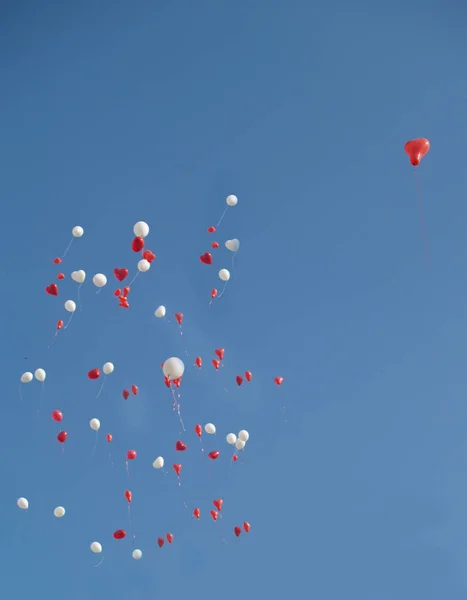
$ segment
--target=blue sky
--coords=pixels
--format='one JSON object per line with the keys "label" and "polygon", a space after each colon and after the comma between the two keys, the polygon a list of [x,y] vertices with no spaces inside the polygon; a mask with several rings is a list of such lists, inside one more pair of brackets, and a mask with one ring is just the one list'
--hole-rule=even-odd
{"label": "blue sky", "polygon": [[[465,7],[455,3],[395,3],[252,0],[101,2],[4,3],[0,27],[0,131],[3,303],[1,312],[3,395],[1,530],[2,591],[18,599],[61,591],[71,600],[92,597],[147,600],[159,596],[237,599],[241,597],[393,600],[465,598],[467,547],[466,275],[467,173],[465,169],[466,81]],[[172,465],[180,427],[160,375],[160,363],[170,355],[185,357],[187,372],[182,389],[182,410],[187,429],[181,490],[171,472],[165,477],[150,466],[159,453]],[[151,224],[148,246],[158,255],[151,271],[134,282],[130,311],[117,308],[112,271],[116,266],[135,271],[136,258],[130,249],[133,224],[140,219]],[[432,260],[427,269],[413,173],[402,147],[409,138],[428,136],[433,146],[418,170]],[[65,300],[77,297],[68,273],[83,268],[89,276],[81,291],[83,309],[48,351]],[[231,256],[222,243],[236,236],[242,244],[225,296],[208,310],[208,298],[219,268],[230,267]],[[63,252],[77,223],[86,234],[74,243],[61,269],[68,275],[55,299],[43,293],[57,271],[51,260]],[[215,236],[221,244],[211,268],[198,262],[213,239],[205,230],[220,217],[230,192],[239,197]],[[133,490],[132,520],[143,560],[131,560],[131,539],[113,541],[113,530],[128,527],[124,490]],[[223,452],[217,463],[204,461],[192,428],[211,420],[220,432],[203,446]],[[243,462],[231,465],[225,434],[245,427],[251,434]],[[42,409],[38,382],[25,387],[23,404],[17,395],[20,374],[39,367],[48,370]],[[97,383],[86,380],[87,371],[108,361],[117,366],[97,401]],[[153,318],[158,304],[185,315],[182,337],[175,324]],[[50,411],[62,409],[69,437],[62,455]],[[215,497],[224,497],[224,521],[214,524],[206,515]],[[225,347],[225,366],[218,374],[208,365],[214,348]],[[98,271],[108,274],[110,284],[97,296],[89,279]],[[104,545],[105,562],[97,569],[88,545],[95,539]],[[130,447],[139,451],[128,484],[123,457]],[[102,420],[101,435],[93,458],[94,435],[87,424],[93,416]],[[246,519],[253,525],[249,536],[233,537],[232,528]],[[172,546],[157,549],[156,538],[170,530],[176,538]],[[139,398],[122,401],[121,389],[138,383]],[[251,369],[254,381],[237,389],[235,375]],[[51,511],[59,504],[68,509],[65,519],[55,520]],[[16,509],[18,495],[30,499],[27,514]],[[112,467],[104,434],[113,432]],[[206,362],[201,372],[191,366],[197,354]],[[196,505],[204,512],[198,523],[189,516]],[[271,382],[277,374],[286,378],[280,389]]]}

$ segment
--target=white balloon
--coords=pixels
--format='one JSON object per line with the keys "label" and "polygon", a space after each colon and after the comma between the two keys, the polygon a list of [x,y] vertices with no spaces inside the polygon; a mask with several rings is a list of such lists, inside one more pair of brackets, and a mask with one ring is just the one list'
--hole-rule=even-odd
{"label": "white balloon", "polygon": [[240,241],[237,239],[230,239],[232,240],[227,240],[225,243],[225,247],[229,250],[233,252],[237,252],[239,249],[240,245]]}
{"label": "white balloon", "polygon": [[71,274],[71,278],[76,282],[80,284],[81,284],[85,281],[86,275],[85,271],[83,270],[79,270],[77,271],[73,271]]}
{"label": "white balloon", "polygon": [[82,237],[84,233],[84,229],[80,226],[74,226],[72,230],[72,235],[77,238],[78,238]]}
{"label": "white balloon", "polygon": [[132,555],[133,559],[138,560],[140,560],[142,557],[142,551],[139,549],[135,549],[134,551],[133,549]]}
{"label": "white balloon", "polygon": [[157,318],[161,318],[165,317],[166,313],[166,309],[165,306],[161,305],[156,309],[155,313],[154,313]]}
{"label": "white balloon", "polygon": [[206,433],[209,434],[214,434],[216,433],[216,429],[215,425],[211,423],[207,423],[204,428]]}
{"label": "white balloon", "polygon": [[46,378],[46,373],[44,369],[40,368],[38,368],[37,370],[36,368],[34,375],[37,380],[41,382],[44,382]]}
{"label": "white balloon", "polygon": [[98,542],[93,542],[92,544],[91,542],[90,548],[93,553],[97,553],[98,554],[102,552],[102,545]]}
{"label": "white balloon", "polygon": [[75,312],[76,308],[76,304],[75,302],[71,300],[67,300],[64,305],[65,309],[66,310],[71,313]]}
{"label": "white balloon", "polygon": [[227,282],[230,278],[230,272],[226,269],[221,269],[218,274],[219,277],[222,281]]}
{"label": "white balloon", "polygon": [[235,434],[231,433],[230,433],[226,436],[226,440],[228,444],[233,445],[237,441],[237,437]]}
{"label": "white balloon", "polygon": [[178,379],[183,376],[185,368],[184,364],[182,360],[176,357],[171,357],[164,362],[163,367],[163,372],[166,377],[170,380],[174,380]]}
{"label": "white balloon", "polygon": [[90,428],[97,432],[100,428],[100,423],[99,419],[95,418],[94,418],[90,420]]}
{"label": "white balloon", "polygon": [[114,372],[114,367],[113,363],[109,362],[106,362],[103,366],[103,371],[105,375],[108,375]]}
{"label": "white balloon", "polygon": [[149,227],[147,223],[143,221],[139,221],[134,225],[133,232],[134,230],[134,235],[137,237],[145,238],[149,233]]}
{"label": "white balloon", "polygon": [[65,514],[65,508],[60,506],[59,506],[54,509],[54,516],[57,518],[62,518]]}
{"label": "white balloon", "polygon": [[245,442],[238,438],[235,444],[235,445],[238,450],[243,450],[246,444]]}
{"label": "white balloon", "polygon": [[150,269],[151,265],[146,259],[142,259],[138,262],[137,267],[140,272],[146,272]]}
{"label": "white balloon", "polygon": [[159,456],[161,457],[156,458],[156,460],[154,461],[152,466],[156,469],[159,469],[163,468],[164,464],[164,460],[163,457]]}
{"label": "white balloon", "polygon": [[228,206],[232,207],[236,205],[238,201],[238,198],[234,195],[230,195],[226,197],[226,202]]}
{"label": "white balloon", "polygon": [[96,287],[100,288],[104,287],[107,283],[107,279],[105,275],[101,273],[98,273],[93,276],[93,282]]}
{"label": "white balloon", "polygon": [[33,379],[33,374],[30,372],[26,372],[24,373],[23,373],[20,380],[21,380],[21,383],[30,383]]}
{"label": "white balloon", "polygon": [[25,510],[27,510],[29,506],[28,500],[26,498],[22,497],[20,497],[17,501],[17,505],[20,509]]}
{"label": "white balloon", "polygon": [[249,435],[248,431],[245,430],[241,430],[238,434],[238,439],[246,443],[249,439]]}

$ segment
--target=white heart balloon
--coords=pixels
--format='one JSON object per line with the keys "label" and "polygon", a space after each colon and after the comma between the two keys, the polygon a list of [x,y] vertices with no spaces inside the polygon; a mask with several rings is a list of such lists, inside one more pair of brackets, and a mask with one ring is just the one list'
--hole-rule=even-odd
{"label": "white heart balloon", "polygon": [[81,270],[77,270],[79,271],[74,271],[71,273],[71,277],[73,280],[74,281],[81,284],[82,283],[85,281],[86,275],[85,271]]}
{"label": "white heart balloon", "polygon": [[229,250],[233,252],[237,252],[239,249],[240,245],[240,241],[237,239],[230,239],[232,240],[227,240],[225,243],[225,247]]}

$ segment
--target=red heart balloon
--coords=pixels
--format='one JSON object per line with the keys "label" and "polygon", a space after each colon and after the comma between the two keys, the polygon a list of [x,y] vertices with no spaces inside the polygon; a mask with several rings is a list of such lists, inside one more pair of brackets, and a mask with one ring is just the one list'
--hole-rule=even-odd
{"label": "red heart balloon", "polygon": [[274,379],[274,383],[278,386],[280,386],[283,382],[283,377],[275,377]]}
{"label": "red heart balloon", "polygon": [[251,527],[249,523],[245,521],[243,524],[243,527],[246,533],[250,532]]}
{"label": "red heart balloon", "polygon": [[53,263],[57,265],[61,263],[62,261],[62,259],[58,257],[54,259],[53,262]]}
{"label": "red heart balloon", "polygon": [[54,282],[53,284],[51,284],[45,288],[48,295],[57,296],[59,292],[58,287]]}
{"label": "red heart balloon", "polygon": [[246,371],[245,373],[245,377],[249,383],[250,381],[251,383],[252,377],[252,373],[250,371]]}
{"label": "red heart balloon", "polygon": [[239,374],[236,378],[237,385],[240,386],[241,386],[243,382],[243,379]]}
{"label": "red heart balloon", "polygon": [[167,541],[171,544],[173,542],[173,538],[174,539],[172,534],[171,533],[167,533],[166,536]]}
{"label": "red heart balloon", "polygon": [[133,384],[131,387],[131,388],[133,395],[138,395],[139,391],[139,390],[138,386],[137,386]]}
{"label": "red heart balloon", "polygon": [[123,398],[126,400],[127,400],[130,394],[128,390],[124,389],[122,393]]}
{"label": "red heart balloon", "polygon": [[175,447],[176,450],[179,451],[185,451],[187,448],[186,444],[181,441],[177,441]]}
{"label": "red heart balloon", "polygon": [[63,280],[65,277],[66,276],[62,273],[60,273],[57,275],[57,279],[59,280]]}
{"label": "red heart balloon", "polygon": [[216,227],[212,226],[208,227],[207,231],[210,233],[214,233],[216,231]]}
{"label": "red heart balloon", "polygon": [[162,548],[164,544],[164,539],[160,537],[159,537],[157,541],[159,547]]}
{"label": "red heart balloon", "polygon": [[241,534],[241,528],[237,526],[234,528],[234,532],[237,537],[239,537]]}
{"label": "red heart balloon", "polygon": [[122,292],[121,293],[121,289],[116,289],[114,293],[114,296],[119,297],[117,296],[121,296]]}
{"label": "red heart balloon", "polygon": [[215,359],[214,360],[213,358],[212,363],[216,370],[218,370],[220,366],[220,361]]}
{"label": "red heart balloon", "polygon": [[144,259],[148,261],[150,263],[152,263],[156,257],[156,256],[153,252],[149,250],[145,250],[142,255]]}
{"label": "red heart balloon", "polygon": [[215,249],[217,249],[219,247],[219,243],[217,242],[212,242],[211,247]]}
{"label": "red heart balloon", "polygon": [[212,263],[212,257],[211,253],[207,252],[200,256],[200,261],[204,264],[211,265]]}
{"label": "red heart balloon", "polygon": [[139,237],[135,237],[132,242],[132,250],[135,252],[139,252],[143,250],[144,246],[144,242],[143,238]]}
{"label": "red heart balloon", "polygon": [[414,139],[406,143],[404,148],[410,159],[411,164],[414,166],[418,166],[421,160],[428,152],[430,148],[430,143],[428,139],[424,138]]}
{"label": "red heart balloon", "polygon": [[223,360],[225,352],[224,348],[217,348],[216,350],[215,348],[215,353],[221,361],[222,360]]}
{"label": "red heart balloon", "polygon": [[115,268],[114,270],[114,274],[118,281],[122,282],[128,275],[128,269],[124,268]]}
{"label": "red heart balloon", "polygon": [[211,516],[213,519],[213,520],[217,520],[218,518],[218,512],[215,510],[211,510],[210,512]]}
{"label": "red heart balloon", "polygon": [[126,298],[130,292],[130,286],[125,286],[123,290],[122,295]]}
{"label": "red heart balloon", "polygon": [[222,510],[223,504],[223,500],[221,499],[217,499],[213,501],[213,505],[220,511]]}

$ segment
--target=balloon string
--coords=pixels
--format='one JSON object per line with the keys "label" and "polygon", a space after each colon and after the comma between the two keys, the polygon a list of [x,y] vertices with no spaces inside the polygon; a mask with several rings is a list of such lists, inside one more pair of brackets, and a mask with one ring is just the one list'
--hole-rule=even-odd
{"label": "balloon string", "polygon": [[219,299],[221,298],[225,291],[228,284],[228,282],[227,280],[224,284],[224,286],[222,290],[221,289],[221,293],[216,297]]}
{"label": "balloon string", "polygon": [[83,309],[82,308],[81,302],[80,291],[82,284],[81,282],[78,287],[77,293],[78,297],[78,304],[80,312],[82,312]]}
{"label": "balloon string", "polygon": [[94,564],[94,568],[96,568],[100,566],[103,562],[105,557],[101,557],[103,558],[95,565]]}
{"label": "balloon string", "polygon": [[430,267],[430,255],[429,244],[426,230],[422,203],[421,198],[420,187],[418,177],[417,170],[418,169],[414,168],[415,180],[416,180],[417,194],[420,213],[422,227],[425,243],[426,252],[427,266]]}
{"label": "balloon string", "polygon": [[105,384],[106,378],[103,379],[105,380],[103,380],[99,390],[96,396],[96,399],[99,398],[103,389]]}
{"label": "balloon string", "polygon": [[129,480],[130,479],[130,475],[129,468],[128,459],[126,462],[126,469]]}
{"label": "balloon string", "polygon": [[75,238],[73,236],[70,241],[63,254],[61,258],[63,260],[66,256],[71,247],[72,244]]}
{"label": "balloon string", "polygon": [[[67,323],[63,328],[65,331],[68,328],[71,323],[71,322],[73,318],[74,312],[72,312]],[[58,332],[57,333],[58,335]]]}
{"label": "balloon string", "polygon": [[225,216],[228,209],[228,207],[227,205],[221,217],[216,226],[216,230],[217,229],[223,220]]}
{"label": "balloon string", "polygon": [[232,271],[235,267],[234,262],[235,262],[235,258],[238,251],[237,249],[236,253],[235,251],[232,257]]}
{"label": "balloon string", "polygon": [[139,269],[133,278],[128,285],[128,287],[132,287],[131,286],[139,275],[140,273]]}

